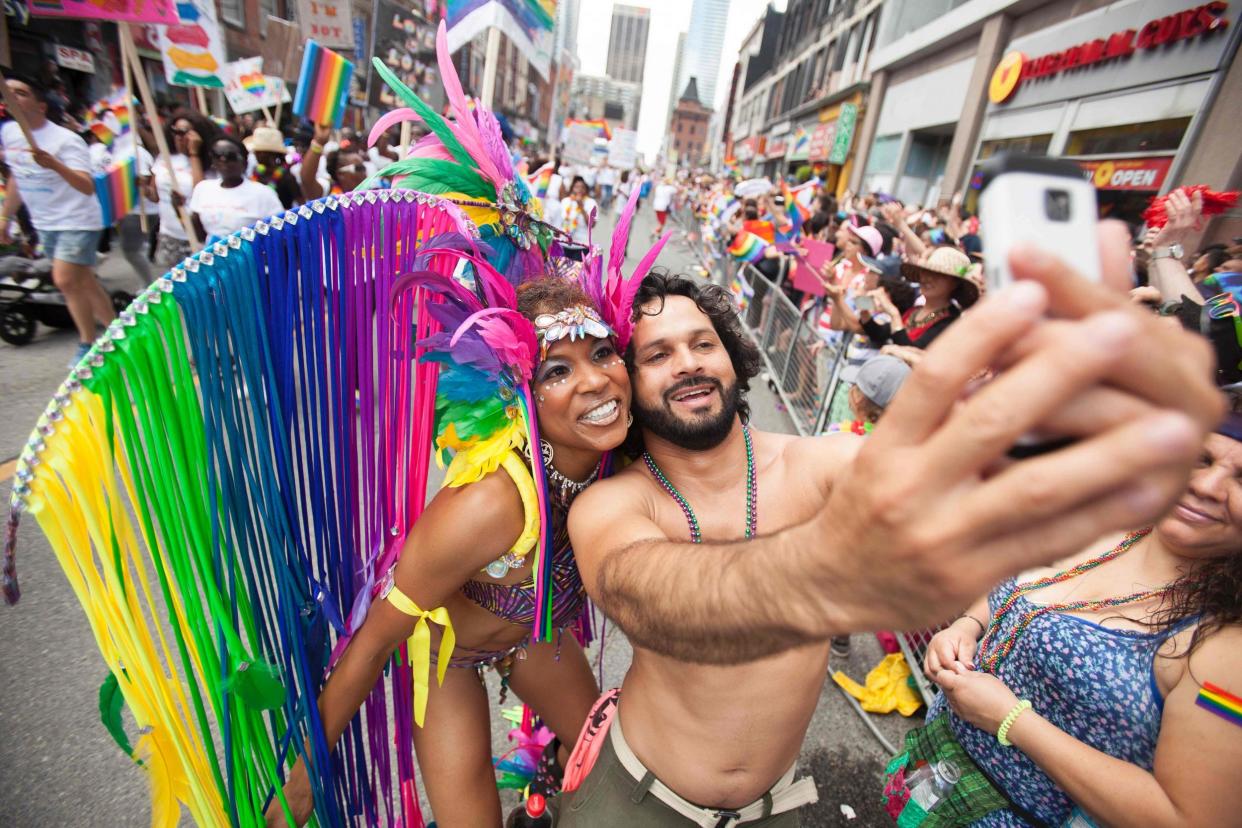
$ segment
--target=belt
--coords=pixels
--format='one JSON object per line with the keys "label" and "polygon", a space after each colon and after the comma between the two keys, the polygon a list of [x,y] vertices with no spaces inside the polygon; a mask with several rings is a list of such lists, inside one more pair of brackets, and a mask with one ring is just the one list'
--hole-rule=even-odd
{"label": "belt", "polygon": [[727,828],[793,810],[804,805],[819,801],[813,778],[807,776],[794,782],[795,767],[791,766],[776,784],[758,800],[738,810],[710,809],[698,806],[683,798],[654,776],[641,762],[624,739],[619,716],[614,716],[609,729],[609,738],[620,763],[630,775],[646,785],[646,791],[676,812],[702,828]]}

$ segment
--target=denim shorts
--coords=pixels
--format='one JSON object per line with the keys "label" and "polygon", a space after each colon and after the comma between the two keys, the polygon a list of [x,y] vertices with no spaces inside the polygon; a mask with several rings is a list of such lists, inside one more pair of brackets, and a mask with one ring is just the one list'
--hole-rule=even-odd
{"label": "denim shorts", "polygon": [[46,256],[51,259],[67,262],[72,264],[93,267],[97,261],[97,249],[103,230],[39,230],[39,236]]}

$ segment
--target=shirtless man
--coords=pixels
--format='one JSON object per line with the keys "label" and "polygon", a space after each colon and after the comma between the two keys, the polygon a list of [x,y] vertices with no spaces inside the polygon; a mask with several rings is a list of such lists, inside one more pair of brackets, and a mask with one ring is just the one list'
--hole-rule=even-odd
{"label": "shirtless man", "polygon": [[[650,276],[635,301],[641,311],[631,344],[634,411],[650,458],[587,490],[574,505],[569,528],[587,591],[629,636],[635,654],[617,703],[602,698],[570,759],[559,823],[565,827],[797,825],[796,807],[816,798],[810,782],[793,783],[793,768],[825,676],[831,635],[884,628],[903,629],[943,622],[1008,574],[1062,557],[1103,533],[1151,520],[1165,509],[1185,480],[1203,435],[1220,416],[1223,404],[1210,383],[1210,357],[1203,343],[1128,307],[1121,294],[1084,282],[1056,260],[1028,249],[1012,268],[1028,281],[994,295],[946,333],[912,374],[867,444],[849,435],[800,438],[751,430],[758,537],[747,541],[747,455],[742,392],[759,363],[718,289],[675,278]],[[1002,469],[1007,448],[1035,426],[1081,438],[1070,447]],[[1104,265],[1114,282],[1126,280],[1126,241],[1112,228],[1102,228]],[[970,379],[989,366],[1005,368],[999,377],[960,403]],[[1159,448],[1147,454],[1132,451],[1139,435],[1158,435]],[[688,543],[692,514],[701,533],[702,545]]]}

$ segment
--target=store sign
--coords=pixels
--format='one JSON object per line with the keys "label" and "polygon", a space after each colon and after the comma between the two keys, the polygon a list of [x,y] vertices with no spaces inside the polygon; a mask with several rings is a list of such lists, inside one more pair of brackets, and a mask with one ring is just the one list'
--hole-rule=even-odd
{"label": "store sign", "polygon": [[808,156],[810,161],[823,161],[827,159],[834,141],[836,122],[820,123],[811,134]]}
{"label": "store sign", "polygon": [[751,136],[738,143],[735,147],[735,153],[738,161],[749,161],[754,158],[757,141],[757,137]]}
{"label": "store sign", "polygon": [[1227,27],[1228,2],[1218,0],[1149,20],[1138,29],[1130,28],[1120,29],[1068,47],[1030,57],[1020,49],[1014,49],[1004,55],[995,68],[988,87],[989,100],[996,105],[1009,101],[1023,84],[1035,79],[1052,77],[1073,70],[1124,61],[1137,54],[1158,52],[1169,45],[1204,38]]}
{"label": "store sign", "polygon": [[809,157],[809,151],[811,134],[806,128],[799,126],[794,131],[789,143],[786,158],[789,161],[806,161]]}
{"label": "store sign", "polygon": [[1153,157],[1146,158],[1093,161],[1079,161],[1085,176],[1098,190],[1115,190],[1160,191],[1173,161],[1173,157]]}
{"label": "store sign", "polygon": [[769,159],[780,158],[784,158],[788,149],[788,140],[783,137],[769,137],[766,150],[765,158]]}
{"label": "store sign", "polygon": [[857,105],[851,103],[841,104],[840,114],[837,121],[832,147],[827,158],[830,164],[841,165],[845,163],[850,151],[855,128],[858,109]]}
{"label": "store sign", "polygon": [[64,68],[86,73],[95,73],[94,57],[90,52],[62,45],[55,45],[55,59],[57,64]]}

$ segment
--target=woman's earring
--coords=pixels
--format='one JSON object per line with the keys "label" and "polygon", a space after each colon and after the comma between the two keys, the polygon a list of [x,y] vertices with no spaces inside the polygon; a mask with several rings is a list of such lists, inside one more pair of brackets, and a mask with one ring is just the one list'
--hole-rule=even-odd
{"label": "woman's earring", "polygon": [[634,421],[633,414],[629,412],[627,419],[627,429],[632,426]]}
{"label": "woman's earring", "polygon": [[542,460],[545,466],[551,466],[554,454],[554,450],[552,444],[545,439],[540,439]]}
{"label": "woman's earring", "polygon": [[538,402],[543,403],[545,400],[543,395],[537,395],[537,398]]}

